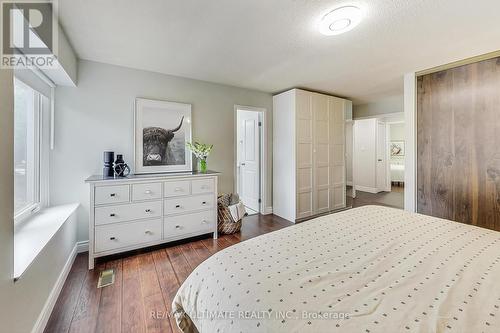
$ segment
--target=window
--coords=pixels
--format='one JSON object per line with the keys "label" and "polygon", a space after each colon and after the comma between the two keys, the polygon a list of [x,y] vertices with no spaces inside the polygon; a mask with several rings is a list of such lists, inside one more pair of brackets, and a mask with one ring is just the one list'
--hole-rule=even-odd
{"label": "window", "polygon": [[43,137],[42,125],[43,121],[43,110],[48,102],[48,98],[32,88],[19,79],[15,78],[14,83],[14,190],[14,218],[16,222],[24,219],[37,212],[43,205],[44,200],[43,195],[43,191],[44,183],[41,179],[43,175],[42,160],[43,149],[42,144],[44,142]]}

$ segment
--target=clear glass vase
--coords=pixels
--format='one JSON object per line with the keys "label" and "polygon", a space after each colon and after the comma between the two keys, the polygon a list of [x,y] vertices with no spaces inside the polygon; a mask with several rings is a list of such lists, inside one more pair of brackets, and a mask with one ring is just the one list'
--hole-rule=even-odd
{"label": "clear glass vase", "polygon": [[199,162],[199,171],[203,173],[206,173],[207,171],[207,160],[205,159],[200,159]]}

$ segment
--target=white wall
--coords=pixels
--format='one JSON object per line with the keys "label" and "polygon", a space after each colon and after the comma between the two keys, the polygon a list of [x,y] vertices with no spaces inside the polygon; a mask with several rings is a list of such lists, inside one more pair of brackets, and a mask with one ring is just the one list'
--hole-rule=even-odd
{"label": "white wall", "polygon": [[58,87],[56,91],[55,149],[52,154],[51,163],[51,199],[53,204],[76,202],[82,203],[78,213],[79,223],[79,240],[88,240],[88,220],[89,190],[84,181],[89,175],[102,173],[102,152],[108,149],[124,154],[125,161],[133,166],[133,115],[135,98],[140,97],[187,103],[192,103],[193,140],[214,144],[214,149],[208,160],[209,169],[220,171],[219,192],[230,192],[234,190],[234,167],[235,163],[234,148],[234,104],[266,108],[268,113],[267,119],[268,129],[268,167],[267,206],[271,206],[272,128],[272,96],[266,93],[195,80],[87,61],[80,61],[78,71],[79,80],[77,88],[65,87]]}
{"label": "white wall", "polygon": [[390,124],[390,137],[391,141],[404,141],[405,139],[405,127],[404,123],[398,123],[394,124]]}
{"label": "white wall", "polygon": [[362,191],[370,189],[376,190],[376,133],[377,119],[373,118],[372,119],[354,120],[354,134],[353,175],[356,188]]}
{"label": "white wall", "polygon": [[353,106],[353,118],[375,117],[380,115],[392,113],[398,113],[403,112],[403,95],[397,95],[385,98],[384,98],[372,103],[362,104]]}
{"label": "white wall", "polygon": [[14,283],[13,278],[14,252],[13,191],[13,82],[12,71],[3,69],[0,72],[0,125],[0,217],[0,320],[2,332],[17,333],[23,333],[30,332],[35,324],[56,281],[61,271],[76,243],[76,220],[71,220],[64,224],[18,281]]}
{"label": "white wall", "polygon": [[[390,132],[390,136],[389,140],[392,141],[405,141],[405,127],[404,123],[396,123],[394,124],[389,124]],[[393,162],[400,163],[404,163],[404,156],[391,156],[390,159],[391,159],[391,163]]]}

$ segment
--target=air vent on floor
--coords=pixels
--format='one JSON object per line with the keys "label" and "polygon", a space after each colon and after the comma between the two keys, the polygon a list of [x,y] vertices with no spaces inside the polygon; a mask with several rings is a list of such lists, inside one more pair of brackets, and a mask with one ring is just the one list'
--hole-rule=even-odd
{"label": "air vent on floor", "polygon": [[108,286],[113,284],[115,280],[115,274],[113,269],[109,269],[101,272],[99,278],[97,286],[97,288],[100,288]]}

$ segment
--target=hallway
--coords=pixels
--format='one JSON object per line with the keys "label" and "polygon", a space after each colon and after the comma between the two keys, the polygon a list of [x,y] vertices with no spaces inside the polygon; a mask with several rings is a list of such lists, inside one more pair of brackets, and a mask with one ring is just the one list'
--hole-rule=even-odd
{"label": "hallway", "polygon": [[390,192],[371,193],[359,191],[356,192],[356,198],[352,199],[351,194],[352,188],[350,187],[347,188],[347,206],[352,205],[353,208],[368,205],[378,205],[385,206],[402,209],[404,208],[404,187],[396,186],[392,186],[392,191]]}

